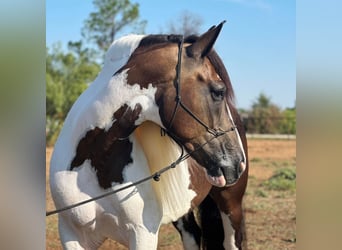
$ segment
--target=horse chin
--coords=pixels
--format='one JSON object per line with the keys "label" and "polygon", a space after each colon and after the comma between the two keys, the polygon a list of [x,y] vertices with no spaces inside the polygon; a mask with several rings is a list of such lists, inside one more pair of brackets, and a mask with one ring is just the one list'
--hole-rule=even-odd
{"label": "horse chin", "polygon": [[226,185],[226,181],[223,175],[217,176],[212,176],[207,173],[206,176],[207,179],[210,184],[217,187],[224,187]]}

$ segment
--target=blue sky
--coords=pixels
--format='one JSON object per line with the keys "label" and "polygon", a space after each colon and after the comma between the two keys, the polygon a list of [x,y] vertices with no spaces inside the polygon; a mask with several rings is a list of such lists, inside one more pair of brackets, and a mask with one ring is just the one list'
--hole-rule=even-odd
{"label": "blue sky", "polygon": [[[235,92],[238,107],[248,109],[261,92],[270,97],[272,102],[283,108],[295,106],[296,97],[296,0],[182,0],[165,1],[151,0],[130,0],[140,4],[140,13],[141,19],[147,20],[146,33],[160,33],[171,21],[175,22],[182,12],[187,11],[200,17],[204,21],[199,31],[204,32],[213,25],[218,24],[223,20],[227,20],[216,43],[215,48],[222,59],[229,73]],[[60,41],[63,45],[70,41],[76,41],[81,39],[81,30],[84,21],[93,9],[92,1],[76,0],[62,0],[56,1],[46,0],[46,44],[49,48],[53,43]],[[124,32],[129,33],[129,29]]]}

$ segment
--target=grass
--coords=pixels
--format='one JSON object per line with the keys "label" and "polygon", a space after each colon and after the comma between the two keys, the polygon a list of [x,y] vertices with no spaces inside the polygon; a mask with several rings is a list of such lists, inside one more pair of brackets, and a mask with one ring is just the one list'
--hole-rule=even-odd
{"label": "grass", "polygon": [[254,195],[256,195],[258,197],[264,197],[264,198],[268,197],[268,193],[265,191],[261,189],[257,189],[254,193]]}
{"label": "grass", "polygon": [[296,174],[295,169],[291,168],[283,168],[275,171],[275,174],[269,179],[263,183],[263,187],[264,186],[269,190],[284,191],[288,190],[292,191],[295,190],[296,186]]}
{"label": "grass", "polygon": [[253,158],[249,160],[251,161],[249,162],[254,163],[258,163],[262,162],[263,159],[256,157]]}

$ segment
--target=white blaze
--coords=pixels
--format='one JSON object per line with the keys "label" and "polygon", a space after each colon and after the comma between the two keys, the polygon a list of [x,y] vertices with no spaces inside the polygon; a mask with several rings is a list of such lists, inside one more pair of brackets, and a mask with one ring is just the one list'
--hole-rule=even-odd
{"label": "white blaze", "polygon": [[[234,132],[236,135],[237,136],[239,145],[242,152],[243,153],[244,163],[246,163],[246,157],[244,149],[240,135],[237,128],[234,122],[233,118],[231,114],[230,109],[228,105],[228,103],[226,103],[226,108],[230,119],[233,126],[236,127],[236,129],[234,129]],[[245,170],[245,166],[247,165],[243,164],[245,165],[239,165],[243,167],[243,170]]]}

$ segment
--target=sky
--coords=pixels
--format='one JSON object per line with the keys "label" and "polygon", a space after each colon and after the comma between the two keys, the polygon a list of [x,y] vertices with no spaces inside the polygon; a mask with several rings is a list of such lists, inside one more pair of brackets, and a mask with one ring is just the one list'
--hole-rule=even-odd
{"label": "sky", "polygon": [[[177,0],[168,1],[154,0],[131,0],[132,3],[139,3],[140,19],[148,21],[144,33],[149,34],[159,33],[166,29],[170,22],[176,23],[183,12],[188,12],[202,19],[203,23],[199,31],[204,32],[213,25],[218,25],[222,20],[227,20],[214,46],[223,61],[230,76],[235,93],[237,108],[249,109],[261,92],[269,97],[271,101],[282,109],[295,107],[296,101],[296,0],[290,0]],[[81,29],[90,12],[95,11],[92,1],[76,0],[60,0],[56,1],[46,0],[46,46],[50,47],[57,42],[61,42],[64,46],[69,41],[77,41],[81,39]],[[130,33],[132,30],[124,30],[118,37]]]}

